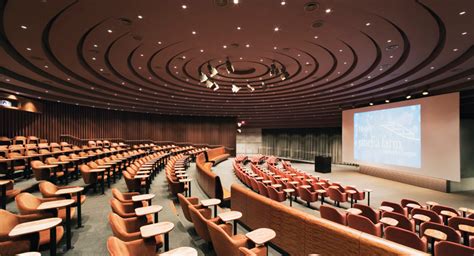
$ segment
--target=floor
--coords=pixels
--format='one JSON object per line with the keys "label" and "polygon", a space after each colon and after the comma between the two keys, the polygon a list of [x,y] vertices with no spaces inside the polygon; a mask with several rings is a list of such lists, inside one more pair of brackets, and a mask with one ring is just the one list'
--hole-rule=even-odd
{"label": "floor", "polygon": [[[340,166],[335,165],[331,174],[318,174],[319,176],[329,178],[334,181],[339,181],[343,184],[355,185],[359,188],[372,188],[371,203],[372,207],[378,207],[383,199],[398,202],[402,198],[410,198],[423,202],[432,200],[442,204],[446,204],[457,208],[461,206],[474,208],[474,192],[454,193],[449,194],[382,179],[358,173],[354,167]],[[72,243],[75,248],[64,253],[64,255],[108,255],[106,247],[106,240],[112,233],[107,221],[107,216],[111,211],[108,201],[112,198],[110,190],[106,190],[105,195],[95,194],[91,191],[87,194],[87,199],[83,207],[83,221],[84,227],[80,229],[72,229],[73,239]],[[215,255],[212,251],[195,233],[190,222],[185,219],[178,204],[176,199],[172,198],[168,191],[164,173],[160,173],[154,181],[150,193],[157,194],[152,203],[165,206],[159,216],[161,221],[169,221],[175,223],[175,228],[170,234],[170,249],[184,246],[196,247],[200,255]],[[233,175],[232,164],[233,158],[221,163],[213,169],[221,178],[224,187],[229,188],[232,183],[243,184]],[[316,202],[309,208],[302,202],[294,202],[293,207],[312,214],[319,216],[318,208],[320,203]],[[195,181],[192,181],[192,194],[201,198],[207,198]],[[300,164],[294,163],[296,168],[309,172],[313,172],[313,164]],[[123,191],[127,191],[123,179],[111,186]],[[32,185],[36,182],[31,179],[29,181],[19,182],[15,185],[20,188]],[[188,171],[194,180],[196,174],[195,165],[191,164]],[[8,211],[17,212],[15,203],[11,202],[7,206]],[[83,185],[83,181],[79,180],[69,184],[72,185]],[[275,251],[271,249],[268,255],[281,255]],[[239,226],[238,233],[248,232]],[[347,209],[350,204],[344,203],[340,206]],[[37,192],[33,192],[37,196],[42,196]],[[49,255],[46,250],[42,255]],[[73,227],[75,227],[75,219],[73,219]],[[288,201],[282,203],[289,205]],[[229,209],[218,209],[221,211]]]}

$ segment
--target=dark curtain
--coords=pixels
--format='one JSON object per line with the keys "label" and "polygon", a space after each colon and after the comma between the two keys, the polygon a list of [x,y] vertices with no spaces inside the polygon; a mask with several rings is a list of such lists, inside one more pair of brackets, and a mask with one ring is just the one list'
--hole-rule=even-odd
{"label": "dark curtain", "polygon": [[336,128],[322,128],[300,129],[262,129],[262,146],[260,154],[273,155],[297,159],[314,161],[314,155],[331,155],[333,163],[342,163],[342,129],[338,127]]}

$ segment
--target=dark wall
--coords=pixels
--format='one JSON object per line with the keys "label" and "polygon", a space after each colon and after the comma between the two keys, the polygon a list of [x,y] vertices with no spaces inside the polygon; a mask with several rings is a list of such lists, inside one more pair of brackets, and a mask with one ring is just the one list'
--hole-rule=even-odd
{"label": "dark wall", "polygon": [[93,138],[121,138],[127,140],[134,140],[147,139],[158,141],[188,142],[215,145],[223,145],[230,148],[235,148],[236,138],[236,119],[225,117],[201,117],[179,116],[169,116],[140,113],[117,111],[84,107],[58,103],[43,102],[42,114],[4,109],[0,109],[0,136],[12,137],[18,135],[28,136],[32,135],[58,142],[61,134],[67,134],[86,139]]}
{"label": "dark wall", "polygon": [[474,118],[462,118],[460,122],[460,128],[461,161],[461,177],[463,178],[474,177]]}
{"label": "dark wall", "polygon": [[314,161],[314,155],[331,155],[334,163],[338,163],[342,162],[342,131],[340,127],[335,128],[322,128],[300,129],[262,129],[262,147],[266,154],[271,154],[283,157],[287,157],[297,159],[310,160]]}

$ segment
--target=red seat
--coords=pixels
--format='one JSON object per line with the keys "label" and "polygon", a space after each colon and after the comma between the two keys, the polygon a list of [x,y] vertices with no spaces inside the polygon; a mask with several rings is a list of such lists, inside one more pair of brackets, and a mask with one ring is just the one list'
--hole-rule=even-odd
{"label": "red seat", "polygon": [[395,212],[401,214],[405,216],[408,216],[408,210],[401,205],[397,203],[387,201],[383,201],[381,204],[381,206],[387,206],[393,208],[393,212]]}
{"label": "red seat", "polygon": [[357,192],[354,195],[353,193],[353,198],[355,201],[356,202],[360,200],[364,200],[365,198],[365,192],[363,191],[359,191],[355,186],[349,185],[351,186],[347,186],[346,185],[345,190],[353,190]]}
{"label": "red seat", "polygon": [[282,202],[286,200],[286,196],[285,192],[281,191],[277,191],[277,189],[271,186],[267,186],[267,191],[269,195],[269,197],[273,200],[280,202]]}
{"label": "red seat", "polygon": [[[417,208],[415,209],[413,209],[411,214],[412,216],[416,214],[421,214],[429,217],[431,222],[442,224],[443,223],[441,218],[437,213],[427,209]],[[415,222],[417,225],[419,221],[415,220]]]}
{"label": "red seat", "polygon": [[310,207],[310,203],[315,202],[316,202],[318,198],[318,194],[315,192],[313,192],[306,188],[299,186],[298,188],[298,192],[301,199],[305,201],[306,201],[308,207]]}
{"label": "red seat", "polygon": [[378,223],[379,219],[380,219],[380,215],[379,211],[375,210],[368,206],[356,203],[356,204],[353,205],[353,207],[361,210],[363,212],[359,215],[366,217],[371,220],[374,224]]}
{"label": "red seat", "polygon": [[380,223],[374,224],[369,218],[359,215],[349,214],[347,217],[347,222],[349,227],[350,227],[369,234],[380,237],[382,236],[382,224]]}
{"label": "red seat", "polygon": [[390,226],[385,229],[385,238],[388,240],[407,246],[411,248],[419,250],[425,252],[427,252],[427,240],[425,237],[419,238],[417,234],[408,230],[397,227]]}
{"label": "red seat", "polygon": [[454,229],[448,226],[441,224],[430,222],[426,222],[421,224],[420,228],[421,232],[419,232],[423,235],[426,229],[431,229],[438,230],[446,234],[447,236],[446,241],[452,241],[450,242],[460,243],[461,238],[459,233]]}
{"label": "red seat", "polygon": [[452,217],[448,216],[441,214],[442,211],[447,211],[451,212],[457,216],[459,216],[460,215],[458,211],[451,207],[440,205],[436,205],[432,207],[431,210],[435,212],[441,216],[445,224],[446,223],[447,223],[449,218],[451,218]]}
{"label": "red seat", "polygon": [[342,202],[346,202],[348,201],[348,197],[346,193],[344,192],[342,192],[338,189],[331,186],[326,190],[330,199],[334,201],[337,206],[340,206],[341,201]]}
{"label": "red seat", "polygon": [[262,196],[268,197],[268,194],[266,186],[261,182],[257,182],[258,184],[258,190],[259,194],[264,195]]}
{"label": "red seat", "polygon": [[412,204],[419,205],[421,209],[422,207],[422,205],[416,201],[415,200],[407,199],[402,199],[401,202],[402,207],[406,208],[407,211],[409,215],[410,213],[411,215],[411,210],[412,212],[413,208],[408,206],[408,204]]}
{"label": "red seat", "polygon": [[382,215],[382,217],[387,217],[392,218],[398,221],[398,223],[396,226],[396,227],[404,229],[408,231],[415,232],[415,226],[414,221],[409,219],[405,216],[401,214],[394,212],[383,212]]}
{"label": "red seat", "polygon": [[474,226],[474,219],[459,217],[451,217],[448,222],[448,226],[451,227],[456,230],[460,233],[462,234],[464,240],[464,244],[467,245],[469,244],[469,233],[462,231],[459,229],[459,225],[463,225],[462,224],[470,226]]}
{"label": "red seat", "polygon": [[347,225],[347,215],[348,214],[339,212],[336,208],[329,206],[321,205],[319,211],[320,209],[320,214],[322,218],[338,223],[342,225]]}
{"label": "red seat", "polygon": [[434,255],[439,256],[450,256],[454,255],[459,256],[470,256],[474,255],[474,248],[448,241],[442,241],[440,242],[435,244],[434,253]]}

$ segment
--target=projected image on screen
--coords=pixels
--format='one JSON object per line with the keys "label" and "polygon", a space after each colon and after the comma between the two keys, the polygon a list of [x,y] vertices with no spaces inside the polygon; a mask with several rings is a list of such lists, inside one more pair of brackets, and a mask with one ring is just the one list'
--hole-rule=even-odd
{"label": "projected image on screen", "polygon": [[421,168],[421,137],[420,132],[421,130],[420,105],[409,106],[373,111],[357,113],[354,114],[354,156],[355,160],[371,163],[394,165],[417,168]]}

